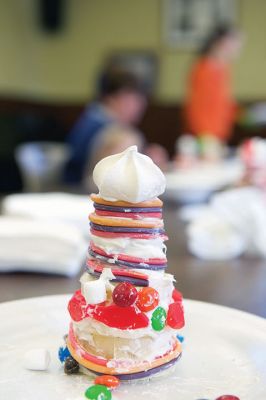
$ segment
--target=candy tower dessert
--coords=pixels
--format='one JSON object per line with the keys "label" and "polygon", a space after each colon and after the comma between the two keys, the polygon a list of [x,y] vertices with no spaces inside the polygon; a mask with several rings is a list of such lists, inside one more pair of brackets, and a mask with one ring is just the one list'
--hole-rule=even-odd
{"label": "candy tower dessert", "polygon": [[85,272],[80,279],[82,289],[75,292],[68,305],[71,321],[69,332],[66,341],[67,347],[66,351],[70,353],[74,370],[80,369],[84,372],[91,372],[97,375],[115,375],[121,380],[129,380],[148,377],[153,374],[161,372],[174,365],[181,355],[181,345],[177,337],[178,330],[184,326],[184,318],[181,294],[174,288],[174,277],[165,272],[167,265],[165,242],[167,239],[162,218],[162,201],[157,197],[165,191],[165,179],[163,174],[150,158],[137,152],[136,145],[121,153],[103,159],[96,166],[92,175],[100,193],[91,195],[96,210],[89,216],[91,235]]}

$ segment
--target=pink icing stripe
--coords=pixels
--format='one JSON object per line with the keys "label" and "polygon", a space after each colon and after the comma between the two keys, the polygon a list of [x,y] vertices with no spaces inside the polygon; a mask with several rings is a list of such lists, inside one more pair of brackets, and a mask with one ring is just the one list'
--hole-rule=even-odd
{"label": "pink icing stripe", "polygon": [[91,234],[95,235],[96,236],[108,238],[115,238],[124,237],[140,239],[147,240],[155,238],[161,238],[165,241],[169,239],[168,238],[165,234],[157,233],[152,234],[140,233],[132,232],[134,233],[116,232],[107,232],[96,230],[92,228],[91,229]]}

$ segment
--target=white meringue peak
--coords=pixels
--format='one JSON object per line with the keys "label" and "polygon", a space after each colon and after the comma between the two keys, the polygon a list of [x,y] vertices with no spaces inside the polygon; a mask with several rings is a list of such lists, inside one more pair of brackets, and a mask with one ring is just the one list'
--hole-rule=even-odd
{"label": "white meringue peak", "polygon": [[137,203],[153,199],[162,194],[165,190],[166,183],[164,175],[157,165],[147,156],[138,152],[137,146],[131,146],[121,153],[109,156],[98,162],[93,171],[93,179],[99,190],[99,195],[104,199],[108,201],[115,201],[120,200],[133,203]]}

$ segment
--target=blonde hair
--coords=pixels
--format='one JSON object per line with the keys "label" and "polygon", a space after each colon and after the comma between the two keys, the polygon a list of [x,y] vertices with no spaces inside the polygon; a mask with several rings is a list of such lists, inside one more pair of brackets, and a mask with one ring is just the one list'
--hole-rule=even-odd
{"label": "blonde hair", "polygon": [[107,156],[122,152],[127,148],[133,145],[137,145],[139,150],[139,151],[143,151],[144,146],[145,142],[143,136],[140,132],[133,128],[118,124],[114,124],[107,127],[97,134],[97,138],[93,142],[92,146],[90,149],[90,153],[89,162],[86,169],[85,168],[86,174],[85,180],[88,176],[88,172],[91,177],[94,166],[98,161]]}

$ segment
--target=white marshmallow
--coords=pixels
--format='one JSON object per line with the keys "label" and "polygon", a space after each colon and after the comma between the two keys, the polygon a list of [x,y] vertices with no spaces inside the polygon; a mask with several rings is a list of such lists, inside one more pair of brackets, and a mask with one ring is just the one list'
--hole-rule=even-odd
{"label": "white marshmallow", "polygon": [[39,349],[33,349],[24,354],[24,366],[26,369],[43,371],[47,369],[50,363],[50,354],[47,349],[41,348],[37,348]]}
{"label": "white marshmallow", "polygon": [[106,299],[106,285],[104,280],[98,279],[98,280],[83,282],[82,285],[82,293],[85,298],[87,304],[98,304],[104,302]]}

